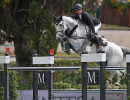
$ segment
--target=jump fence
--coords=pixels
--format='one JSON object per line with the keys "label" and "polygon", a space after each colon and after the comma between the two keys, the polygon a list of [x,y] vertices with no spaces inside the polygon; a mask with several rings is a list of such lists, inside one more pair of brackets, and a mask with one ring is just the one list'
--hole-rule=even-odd
{"label": "jump fence", "polygon": [[[33,71],[34,73],[33,80],[33,100],[38,100],[38,74],[37,74],[39,70],[42,71],[40,70],[46,71],[46,70],[50,71],[49,82],[48,87],[49,85],[49,96],[48,100],[52,100],[52,96],[53,82],[53,74],[51,73],[53,70],[56,71],[66,71],[70,70],[70,71],[82,69],[82,100],[87,100],[87,81],[88,76],[86,72],[88,71],[86,70],[100,70],[100,80],[102,80],[102,82],[100,82],[100,100],[106,100],[106,88],[105,90],[106,78],[105,71],[108,70],[127,70],[127,99],[129,100],[130,96],[130,55],[127,55],[126,57],[127,67],[106,67],[106,54],[104,53],[100,53],[98,54],[82,54],[81,57],[82,66],[78,66],[72,67],[71,66],[65,67],[53,67],[54,61],[54,56],[38,57],[33,57],[33,62],[34,66],[32,67],[10,67],[9,68],[10,58],[7,54],[4,56],[0,56],[0,64],[4,64],[4,71],[2,71],[1,70],[0,75],[5,75],[4,78],[0,79],[0,86],[3,86],[4,88],[4,100],[9,100],[9,75],[7,71],[7,70],[22,71]],[[88,67],[87,64],[89,62],[96,62],[100,63],[100,67]],[[51,66],[49,67],[38,67],[39,64],[48,64]]]}

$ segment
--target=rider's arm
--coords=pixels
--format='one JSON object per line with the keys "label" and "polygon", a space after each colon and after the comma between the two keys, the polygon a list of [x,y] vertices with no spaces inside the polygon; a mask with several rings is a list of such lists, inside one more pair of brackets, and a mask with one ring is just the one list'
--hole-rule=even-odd
{"label": "rider's arm", "polygon": [[85,17],[87,22],[89,26],[92,31],[92,33],[95,33],[94,23],[92,19],[92,16],[90,14],[86,13],[85,12]]}

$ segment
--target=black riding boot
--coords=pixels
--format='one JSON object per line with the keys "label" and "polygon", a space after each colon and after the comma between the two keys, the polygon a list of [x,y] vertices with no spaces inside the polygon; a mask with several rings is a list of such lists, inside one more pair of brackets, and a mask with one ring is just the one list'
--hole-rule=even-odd
{"label": "black riding boot", "polygon": [[104,51],[103,51],[98,39],[95,34],[94,36],[94,40],[97,47],[97,53],[104,53]]}

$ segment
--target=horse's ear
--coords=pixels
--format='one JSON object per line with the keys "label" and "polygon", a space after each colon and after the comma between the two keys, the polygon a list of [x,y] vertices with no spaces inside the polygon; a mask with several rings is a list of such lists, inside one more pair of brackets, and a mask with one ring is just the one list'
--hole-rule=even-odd
{"label": "horse's ear", "polygon": [[55,21],[56,20],[56,16],[52,15],[53,20]]}
{"label": "horse's ear", "polygon": [[60,20],[64,20],[62,18],[62,14],[59,18]]}

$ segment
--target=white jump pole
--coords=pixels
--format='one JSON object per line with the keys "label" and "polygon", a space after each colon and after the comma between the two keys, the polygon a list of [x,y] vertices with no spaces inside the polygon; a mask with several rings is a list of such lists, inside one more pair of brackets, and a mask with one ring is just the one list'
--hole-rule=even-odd
{"label": "white jump pole", "polygon": [[106,77],[105,73],[106,59],[106,53],[100,53],[98,54],[81,54],[82,69],[82,100],[87,100],[87,76],[88,78],[87,73],[87,65],[85,65],[89,62],[99,62],[100,64],[100,80],[102,80],[100,83],[100,100],[106,100],[105,85],[106,79],[105,75]]}
{"label": "white jump pole", "polygon": [[[36,54],[34,58],[33,56],[33,63],[36,68],[38,64],[48,64],[52,67],[54,63],[54,56],[47,56],[41,57],[37,57],[37,56]],[[37,73],[39,72],[35,71],[34,72],[34,80],[33,84],[34,82],[33,89],[33,100],[38,100],[38,74]],[[53,81],[52,77],[52,73],[50,72],[49,78],[48,91],[48,100],[52,100],[52,87],[53,89],[52,83]]]}
{"label": "white jump pole", "polygon": [[0,64],[4,64],[4,68],[3,75],[4,73],[3,77],[4,76],[3,78],[4,82],[3,80],[4,94],[4,100],[9,100],[9,75],[7,71],[8,65],[9,67],[10,59],[10,58],[6,52],[5,56],[0,56]]}

